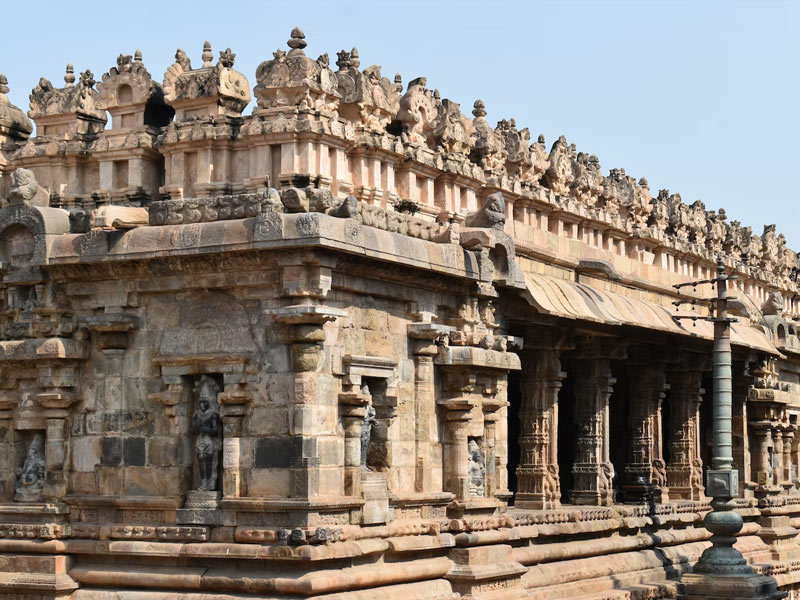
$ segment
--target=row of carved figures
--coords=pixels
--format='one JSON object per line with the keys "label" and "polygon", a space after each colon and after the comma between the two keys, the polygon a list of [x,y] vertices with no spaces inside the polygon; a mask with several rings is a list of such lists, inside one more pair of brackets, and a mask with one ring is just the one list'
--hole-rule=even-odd
{"label": "row of carved figures", "polygon": [[[486,107],[480,99],[474,103],[472,120],[461,113],[459,104],[440,96],[438,90],[429,90],[424,76],[411,80],[404,94],[400,74],[391,81],[381,75],[381,66],[373,65],[361,70],[358,49],[338,52],[335,73],[326,53],[314,61],[305,55],[305,34],[295,27],[288,43],[290,51],[276,50],[272,59],[260,63],[256,73],[256,112],[262,119],[289,108],[351,120],[365,136],[396,134],[409,152],[424,148],[446,155],[452,161],[477,165],[486,177],[505,181],[511,188],[516,180],[531,191],[541,188],[552,190],[551,201],[562,210],[605,221],[632,234],[658,240],[671,239],[683,251],[712,256],[723,252],[739,263],[773,273],[782,279],[796,279],[798,255],[786,246],[786,240],[769,224],[760,236],[737,221],[727,221],[724,209],[710,212],[700,200],[687,206],[678,195],[662,189],[652,198],[647,181],[628,176],[623,169],[613,169],[604,177],[597,157],[579,151],[562,136],[547,151],[543,135],[531,144],[529,129],[519,129],[514,119],[500,120],[494,128],[486,120]],[[118,56],[117,63],[97,84],[91,70],[77,76],[68,64],[64,88],[56,88],[44,77],[30,94],[30,118],[75,113],[104,123],[106,111],[127,103],[163,97],[162,106],[206,96],[218,96],[229,109],[242,111],[251,98],[246,77],[233,69],[235,55],[227,48],[214,65],[210,43],[205,42],[201,67],[193,68],[187,54],[180,48],[161,85],[153,81],[139,53]],[[0,89],[0,103],[8,104],[6,83]],[[120,93],[122,82],[131,92]]]}

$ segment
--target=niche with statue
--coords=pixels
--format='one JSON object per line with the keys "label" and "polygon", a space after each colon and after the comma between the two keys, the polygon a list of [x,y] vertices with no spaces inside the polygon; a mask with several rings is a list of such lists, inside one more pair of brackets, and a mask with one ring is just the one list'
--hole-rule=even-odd
{"label": "niche with statue", "polygon": [[221,386],[218,376],[204,374],[194,380],[191,387],[193,404],[191,422],[191,430],[193,437],[194,460],[193,465],[193,489],[187,493],[186,506],[199,507],[216,507],[221,497],[220,472],[222,448],[222,423],[218,398]]}
{"label": "niche with statue", "polygon": [[25,433],[19,443],[16,454],[18,466],[15,473],[17,477],[14,492],[14,502],[41,502],[45,480],[45,435],[43,431],[31,431]]}

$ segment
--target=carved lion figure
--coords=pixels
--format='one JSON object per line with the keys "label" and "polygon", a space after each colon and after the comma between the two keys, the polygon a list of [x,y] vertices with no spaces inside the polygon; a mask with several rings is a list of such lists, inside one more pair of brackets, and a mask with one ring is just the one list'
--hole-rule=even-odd
{"label": "carved lion figure", "polygon": [[18,204],[25,203],[37,206],[49,206],[49,193],[37,183],[34,173],[28,169],[20,168],[14,171],[11,176],[11,185],[9,193],[9,202],[12,204]]}
{"label": "carved lion figure", "polygon": [[771,291],[768,296],[762,307],[762,313],[765,315],[776,315],[781,316],[783,312],[783,297],[780,291]]}

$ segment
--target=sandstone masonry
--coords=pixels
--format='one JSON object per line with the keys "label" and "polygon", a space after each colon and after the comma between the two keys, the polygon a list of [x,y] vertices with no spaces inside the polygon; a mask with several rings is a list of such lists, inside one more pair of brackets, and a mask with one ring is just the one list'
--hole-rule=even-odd
{"label": "sandstone masonry", "polygon": [[[68,65],[62,88],[42,78],[31,93],[28,116],[7,101],[8,81],[0,80],[0,598],[98,600],[279,598],[590,599],[675,597],[677,581],[708,545],[704,467],[709,462],[711,325],[672,317],[706,314],[710,285],[678,290],[673,285],[713,276],[718,256],[734,276],[734,455],[740,483],[737,509],[746,521],[736,545],[759,572],[773,576],[790,597],[800,597],[800,435],[800,365],[798,257],[772,225],[761,233],[663,189],[656,193],[618,168],[603,176],[598,160],[560,138],[549,149],[510,119],[490,125],[485,104],[477,99],[469,116],[421,79],[385,78],[376,64],[362,70],[358,49],[309,58],[303,32],[295,27],[286,45],[257,67],[254,86],[235,68],[235,53],[204,45],[199,63],[181,49],[159,84],[147,69],[140,52],[123,56],[99,78]],[[677,309],[672,302],[690,299],[696,306]]]}

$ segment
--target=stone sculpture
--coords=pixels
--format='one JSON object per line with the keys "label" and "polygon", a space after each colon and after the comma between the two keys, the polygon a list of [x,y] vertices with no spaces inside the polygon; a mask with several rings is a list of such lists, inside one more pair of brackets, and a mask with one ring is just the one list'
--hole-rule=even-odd
{"label": "stone sculpture", "polygon": [[362,470],[368,471],[371,470],[367,465],[368,452],[371,439],[371,434],[376,415],[375,407],[367,405],[364,419],[362,423],[361,438],[361,457],[360,461]]}
{"label": "stone sculpture", "polygon": [[29,444],[25,461],[21,469],[17,469],[17,479],[14,498],[15,502],[36,502],[41,501],[45,475],[44,440],[44,434],[38,431],[33,437]]}
{"label": "stone sculpture", "polygon": [[475,497],[483,497],[485,484],[485,469],[484,458],[476,439],[470,439],[468,444],[469,474],[469,488],[470,496]]}
{"label": "stone sculpture", "polygon": [[11,187],[9,193],[9,202],[12,204],[27,204],[46,207],[49,203],[49,193],[37,183],[34,173],[26,168],[19,168],[14,171],[11,176]]}
{"label": "stone sculpture", "polygon": [[502,193],[496,192],[488,196],[482,208],[478,211],[467,216],[465,220],[465,224],[470,227],[484,227],[502,230],[506,222],[505,207],[505,202]]}
{"label": "stone sculpture", "polygon": [[217,489],[219,458],[219,451],[221,447],[221,420],[217,400],[218,386],[210,376],[203,375],[195,387],[198,409],[193,413],[192,426],[193,431],[196,435],[195,442],[195,450],[198,467],[198,489],[205,491],[213,491]]}

